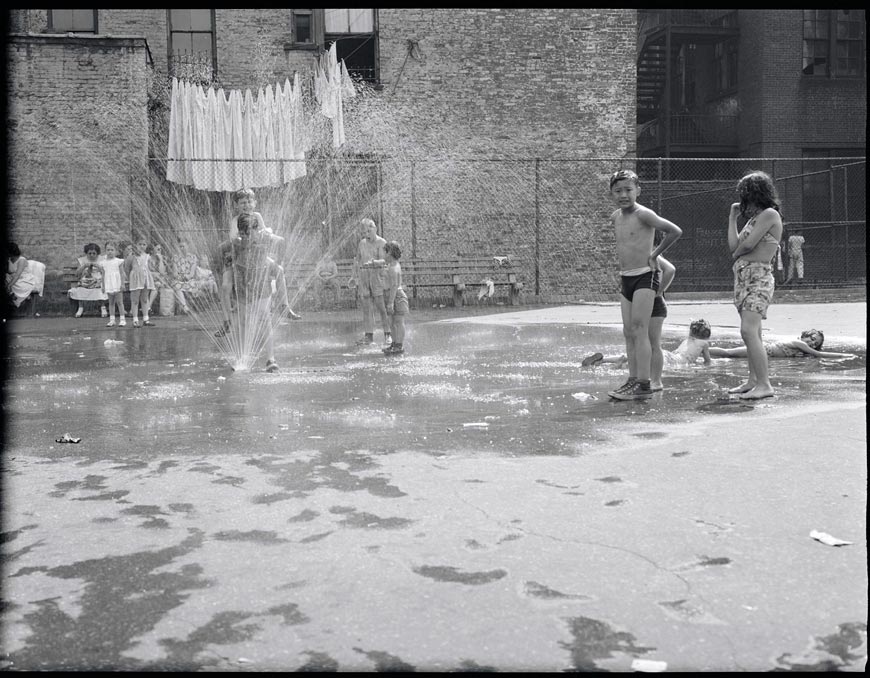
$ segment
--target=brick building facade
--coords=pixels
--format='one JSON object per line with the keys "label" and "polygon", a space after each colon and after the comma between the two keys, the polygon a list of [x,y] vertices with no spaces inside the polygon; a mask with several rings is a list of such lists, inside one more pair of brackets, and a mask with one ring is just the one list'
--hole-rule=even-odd
{"label": "brick building facade", "polygon": [[[515,253],[523,258],[526,293],[545,300],[613,298],[615,257],[614,241],[608,226],[607,175],[614,170],[614,161],[565,164],[564,159],[618,158],[634,156],[636,11],[627,9],[375,9],[377,95],[401,142],[386,154],[360,138],[348,140],[346,152],[377,158],[379,199],[372,201],[384,236],[401,241],[406,252],[422,256],[445,254]],[[25,254],[47,262],[52,271],[82,242],[130,236],[130,230],[156,216],[140,214],[147,202],[135,195],[126,200],[97,187],[122,178],[135,189],[135,175],[117,168],[148,160],[147,69],[165,79],[172,67],[170,9],[137,10],[93,10],[95,35],[49,35],[55,24],[46,10],[13,10],[9,47],[9,110],[13,173],[11,230]],[[322,46],[322,31],[307,45],[298,44],[302,29],[324,21],[318,11],[281,9],[235,10],[211,10],[213,54],[217,80],[224,88],[253,89],[255,76],[278,80],[309,72]],[[73,153],[76,122],[89,129],[88,110],[68,103],[95,98],[125,110],[111,119],[126,121],[124,134],[102,133],[84,156]],[[63,172],[60,167],[89,158],[92,171]],[[83,229],[89,209],[105,216],[93,230]],[[46,138],[43,127],[53,116],[65,123]],[[84,215],[71,229],[68,209]]]}

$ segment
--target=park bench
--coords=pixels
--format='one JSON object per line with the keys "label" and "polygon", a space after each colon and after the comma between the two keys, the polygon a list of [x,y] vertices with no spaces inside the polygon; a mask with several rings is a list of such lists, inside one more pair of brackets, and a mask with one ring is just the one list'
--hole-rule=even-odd
{"label": "park bench", "polygon": [[[430,296],[425,294],[426,290],[444,289],[450,293],[455,307],[466,304],[465,292],[470,289],[475,297],[485,281],[491,281],[493,294],[497,288],[506,289],[510,305],[517,305],[524,284],[521,280],[521,261],[511,255],[495,256],[490,255],[472,256],[458,256],[433,258],[401,258],[403,287],[411,298]],[[302,299],[309,292],[316,290],[316,262],[294,264],[284,273],[291,298]],[[336,260],[340,294],[347,292],[355,301],[356,295],[348,285],[353,269],[353,259]]]}
{"label": "park bench", "polygon": [[461,306],[466,303],[465,292],[469,290],[476,296],[486,281],[491,281],[493,294],[488,294],[483,298],[492,298],[496,289],[505,288],[510,305],[518,305],[520,294],[524,286],[521,276],[521,261],[512,255],[481,255],[479,256],[461,256],[433,258],[411,258],[401,261],[403,285],[411,294],[431,288],[445,288],[450,290],[454,306]]}

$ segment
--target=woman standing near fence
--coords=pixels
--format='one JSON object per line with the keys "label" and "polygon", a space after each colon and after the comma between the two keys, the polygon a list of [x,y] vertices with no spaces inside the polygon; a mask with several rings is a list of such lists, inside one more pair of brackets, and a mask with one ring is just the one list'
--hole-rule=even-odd
{"label": "woman standing near fence", "polygon": [[[774,391],[769,379],[767,355],[762,339],[762,322],[772,298],[775,286],[772,263],[778,250],[783,228],[778,197],[772,179],[764,172],[757,171],[744,176],[737,184],[738,201],[731,205],[728,227],[728,243],[732,252],[734,279],[734,301],[741,319],[741,336],[746,347],[749,366],[749,379],[728,392],[739,394],[740,399],[758,399],[774,396]],[[737,227],[738,215],[748,220],[738,234]]]}

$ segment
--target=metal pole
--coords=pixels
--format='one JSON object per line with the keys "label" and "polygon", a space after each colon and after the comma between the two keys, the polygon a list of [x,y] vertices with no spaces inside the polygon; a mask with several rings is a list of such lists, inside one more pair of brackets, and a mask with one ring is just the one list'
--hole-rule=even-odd
{"label": "metal pole", "polygon": [[540,296],[540,198],[540,158],[535,158],[535,295]]}
{"label": "metal pole", "polygon": [[[411,230],[411,255],[415,260],[417,256],[417,240],[416,227],[415,204],[415,163],[412,159],[411,164],[410,180],[411,184],[410,208]],[[415,276],[412,276],[413,293],[413,297],[417,298],[417,289]]]}
{"label": "metal pole", "polygon": [[666,70],[664,106],[665,157],[670,157],[671,135],[671,111],[672,73],[671,54],[672,50],[671,27],[671,10],[665,10],[666,16],[665,55]]}

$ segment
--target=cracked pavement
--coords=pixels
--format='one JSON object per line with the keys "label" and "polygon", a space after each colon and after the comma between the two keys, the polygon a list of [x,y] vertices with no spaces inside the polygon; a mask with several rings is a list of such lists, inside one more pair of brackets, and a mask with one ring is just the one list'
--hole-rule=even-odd
{"label": "cracked pavement", "polygon": [[[580,368],[588,349],[619,351],[618,307],[599,305],[473,315],[446,312],[411,314],[405,357],[387,359],[376,349],[352,350],[355,321],[339,315],[315,314],[278,332],[279,373],[232,373],[201,330],[178,319],[162,319],[156,328],[126,333],[66,318],[15,321],[7,336],[11,348],[4,402],[2,667],[8,670],[459,671],[629,671],[636,660],[660,661],[673,671],[863,670],[866,663],[866,330],[862,304],[789,306],[789,320],[821,327],[820,314],[837,312],[841,341],[826,331],[832,350],[855,350],[860,357],[847,361],[780,361],[772,367],[778,397],[749,407],[724,396],[746,365],[729,359],[665,374],[665,392],[645,403],[613,403],[604,395],[624,374],[610,367]],[[699,307],[671,305],[664,344],[676,344]],[[720,339],[735,339],[733,309],[703,307]],[[814,528],[855,543],[829,547],[808,537]],[[789,336],[792,329],[771,319],[769,332]],[[55,443],[67,431],[81,443]]]}

